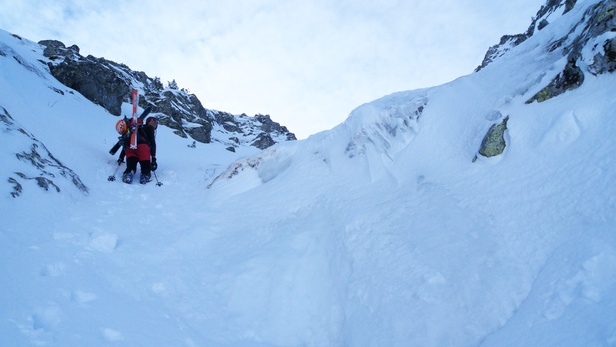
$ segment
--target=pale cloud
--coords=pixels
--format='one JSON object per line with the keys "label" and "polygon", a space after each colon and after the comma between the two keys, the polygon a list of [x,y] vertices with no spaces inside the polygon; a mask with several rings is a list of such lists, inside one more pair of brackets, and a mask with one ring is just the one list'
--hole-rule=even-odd
{"label": "pale cloud", "polygon": [[51,2],[0,0],[0,28],[23,36],[31,40],[58,39],[69,45],[78,44],[82,54],[108,58],[166,81],[176,79],[180,87],[186,88],[197,95],[205,107],[234,113],[267,114],[302,137],[334,126],[342,122],[353,109],[361,104],[394,92],[438,85],[469,73],[479,64],[489,46],[496,44],[502,35],[521,33],[526,28],[544,0],[524,0],[500,3],[489,0],[378,0],[326,0],[314,1],[292,0],[165,1],[159,0],[89,1],[68,0]]}

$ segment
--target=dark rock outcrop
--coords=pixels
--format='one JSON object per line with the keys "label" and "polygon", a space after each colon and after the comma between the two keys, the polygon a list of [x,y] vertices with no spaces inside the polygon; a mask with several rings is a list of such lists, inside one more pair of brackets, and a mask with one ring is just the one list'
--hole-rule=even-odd
{"label": "dark rock outcrop", "polygon": [[553,80],[548,85],[526,102],[527,104],[535,101],[542,102],[559,95],[569,90],[573,90],[581,86],[584,80],[584,74],[580,68],[576,64],[577,60],[577,56],[572,56],[568,62],[564,70]]}
{"label": "dark rock outcrop", "polygon": [[251,145],[260,149],[264,149],[269,147],[275,144],[274,140],[272,139],[270,135],[264,132],[261,132],[257,137],[257,138]]}
{"label": "dark rock outcrop", "polygon": [[[168,88],[164,88],[158,78],[151,79],[143,72],[133,71],[125,65],[104,59],[91,56],[83,57],[79,52],[79,47],[74,45],[67,48],[61,41],[46,40],[38,42],[44,47],[44,54],[49,60],[48,66],[53,76],[65,85],[79,92],[86,98],[108,110],[112,114],[118,116],[122,115],[122,104],[130,101],[130,93],[137,85],[142,92],[138,105],[143,108],[152,107],[161,124],[173,129],[176,135],[186,138],[190,138],[202,143],[220,142],[234,148],[243,145],[251,145],[263,149],[278,142],[296,140],[295,135],[279,124],[272,121],[268,115],[256,115],[250,118],[244,114],[234,115],[224,112],[206,109],[194,94],[189,94],[185,89],[178,89],[175,82]],[[221,129],[213,134],[214,128]]]}
{"label": "dark rock outcrop", "polygon": [[[506,116],[500,123],[492,125],[484,137],[482,141],[481,146],[479,150],[479,154],[486,158],[497,156],[503,153],[507,144],[505,140],[505,132],[507,129],[507,123],[509,119],[509,116]],[[477,159],[476,155],[473,161]]]}
{"label": "dark rock outcrop", "polygon": [[[616,0],[606,0],[590,6],[585,12],[579,23],[572,29],[561,37],[557,37],[549,47],[548,52],[554,52],[559,48],[562,52],[563,56],[567,56],[567,63],[564,69],[543,88],[526,102],[531,103],[535,101],[541,102],[557,96],[567,91],[574,90],[583,84],[585,78],[583,74],[588,73],[596,75],[604,73],[610,73],[616,70],[616,38],[606,38],[601,44],[594,41],[603,34],[616,31]],[[549,0],[541,8],[524,34],[503,36],[500,43],[489,49],[482,63],[475,71],[479,71],[503,55],[512,48],[519,45],[535,33],[535,29],[542,30],[550,25],[546,17],[560,10],[565,15],[577,5],[577,0]],[[589,66],[584,71],[580,68],[582,59]],[[584,56],[584,52],[594,52],[594,57]],[[596,49],[600,45],[602,49]]]}
{"label": "dark rock outcrop", "polygon": [[52,65],[51,72],[62,83],[68,87],[78,91],[86,98],[108,110],[112,114],[117,116],[121,115],[121,105],[125,96],[131,91],[129,84],[122,80],[111,70],[103,65],[89,59],[87,59],[79,63],[78,68],[73,64],[64,62],[57,65]]}
{"label": "dark rock outcrop", "polygon": [[547,0],[546,4],[541,7],[532,21],[525,33],[513,35],[506,35],[502,36],[499,44],[493,46],[489,48],[480,66],[477,67],[475,71],[476,72],[484,68],[494,60],[503,55],[513,47],[520,45],[535,33],[535,29],[540,30],[544,29],[550,23],[544,18],[563,7],[563,14],[569,12],[576,5],[576,0]]}
{"label": "dark rock outcrop", "polygon": [[[605,40],[602,44],[602,50],[597,51],[593,57],[583,57],[583,50],[597,38],[607,32],[616,31],[616,0],[610,0],[601,2],[589,8],[584,15],[582,21],[576,25],[582,29],[577,36],[571,37],[577,31],[573,30],[553,44],[553,49],[560,47],[563,43],[569,41],[573,43],[563,48],[563,54],[568,55],[568,61],[564,69],[544,88],[530,99],[526,103],[536,101],[541,102],[559,95],[567,91],[576,89],[584,83],[584,72],[579,66],[579,62],[584,59],[592,58],[593,63],[589,65],[586,71],[594,75],[605,73],[610,73],[616,70],[616,42],[614,38]],[[575,5],[575,1],[567,1],[560,6],[566,6],[565,11],[570,10]],[[590,50],[595,51],[596,46]]]}

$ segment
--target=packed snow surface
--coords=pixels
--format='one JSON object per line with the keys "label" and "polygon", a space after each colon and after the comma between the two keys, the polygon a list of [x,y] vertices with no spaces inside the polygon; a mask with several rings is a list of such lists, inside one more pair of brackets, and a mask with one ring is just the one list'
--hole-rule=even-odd
{"label": "packed snow surface", "polygon": [[[12,116],[12,126],[1,123],[0,247],[0,346],[611,346],[616,345],[616,115],[615,75],[587,75],[582,87],[541,103],[525,104],[561,70],[567,58],[544,49],[557,32],[580,17],[581,9],[560,17],[563,24],[549,26],[480,71],[438,87],[396,93],[358,107],[342,125],[300,141],[278,145],[262,151],[244,146],[235,154],[216,144],[190,146],[192,140],[177,137],[167,128],[158,128],[158,180],[145,185],[107,181],[118,165],[108,151],[117,139],[114,128],[116,118],[56,81],[38,60],[43,58],[40,46],[0,31],[0,113]],[[78,190],[67,175],[52,178],[61,191],[40,189],[35,180],[25,182],[20,196],[11,197],[12,186],[7,179],[35,168],[14,154],[29,151],[34,138],[81,180],[89,192]],[[509,115],[505,152],[498,157],[474,159],[487,129]]]}

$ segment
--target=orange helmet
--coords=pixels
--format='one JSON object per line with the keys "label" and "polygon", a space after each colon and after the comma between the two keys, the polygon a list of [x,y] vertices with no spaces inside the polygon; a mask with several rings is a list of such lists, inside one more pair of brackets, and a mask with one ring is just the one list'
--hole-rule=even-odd
{"label": "orange helmet", "polygon": [[119,134],[123,135],[126,134],[126,133],[128,129],[126,122],[122,119],[116,123],[116,130]]}

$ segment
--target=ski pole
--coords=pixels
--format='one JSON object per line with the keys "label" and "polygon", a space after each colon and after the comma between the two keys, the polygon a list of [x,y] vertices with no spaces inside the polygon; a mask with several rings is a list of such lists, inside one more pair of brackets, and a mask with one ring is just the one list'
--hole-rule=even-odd
{"label": "ski pole", "polygon": [[157,186],[161,186],[164,184],[160,182],[159,181],[158,179],[155,171],[151,171],[153,172],[157,183],[156,184]]}
{"label": "ski pole", "polygon": [[111,176],[108,177],[108,181],[115,181],[115,176],[117,173],[120,167],[122,162],[118,162],[118,164],[114,172]]}

